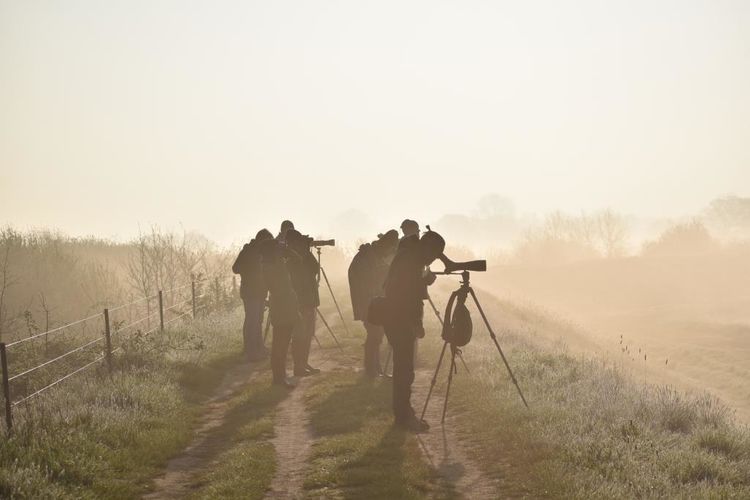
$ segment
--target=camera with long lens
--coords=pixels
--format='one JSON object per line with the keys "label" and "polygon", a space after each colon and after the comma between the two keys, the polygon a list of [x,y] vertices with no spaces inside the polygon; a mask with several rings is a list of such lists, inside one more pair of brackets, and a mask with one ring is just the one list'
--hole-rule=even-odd
{"label": "camera with long lens", "polygon": [[444,264],[446,268],[442,274],[449,274],[468,271],[483,272],[487,271],[487,265],[486,260],[477,260],[461,262],[455,262],[444,255],[441,255],[440,259]]}
{"label": "camera with long lens", "polygon": [[316,240],[308,235],[303,235],[302,238],[310,248],[315,247],[319,248],[325,246],[335,246],[335,239],[321,240]]}

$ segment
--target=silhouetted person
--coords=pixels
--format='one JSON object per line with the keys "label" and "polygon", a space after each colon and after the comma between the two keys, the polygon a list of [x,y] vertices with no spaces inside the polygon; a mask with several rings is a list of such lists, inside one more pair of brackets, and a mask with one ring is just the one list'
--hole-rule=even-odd
{"label": "silhouetted person", "polygon": [[287,266],[287,260],[301,259],[297,254],[274,239],[262,241],[261,249],[263,276],[269,290],[270,321],[273,327],[273,335],[271,353],[271,365],[274,384],[289,387],[294,387],[293,383],[288,380],[286,374],[286,360],[294,328],[300,319],[299,302]]}
{"label": "silhouetted person", "polygon": [[401,224],[400,228],[403,234],[402,240],[407,237],[415,235],[419,237],[420,233],[420,229],[419,225],[416,221],[409,219],[405,219]]}
{"label": "silhouetted person", "polygon": [[409,236],[403,241],[390,267],[385,286],[385,294],[389,309],[390,316],[385,325],[385,333],[393,349],[393,409],[396,425],[414,431],[421,431],[430,428],[427,424],[417,419],[410,403],[411,388],[414,378],[414,352],[415,340],[424,336],[423,319],[423,297],[425,288],[435,282],[435,275],[425,271],[425,267],[441,256],[445,247],[445,241],[440,235],[432,231],[427,231],[420,240],[414,235]]}
{"label": "silhouetted person", "polygon": [[275,237],[279,242],[286,243],[286,235],[289,230],[295,229],[293,222],[289,220],[284,220],[281,224],[279,234]]}
{"label": "silhouetted person", "polygon": [[264,240],[271,240],[274,236],[266,229],[262,229],[257,233],[255,238],[248,243],[244,245],[232,267],[233,272],[241,276],[240,295],[243,301],[245,316],[243,327],[243,338],[244,352],[247,359],[252,362],[264,359],[268,354],[263,341],[262,330],[263,316],[266,298],[268,292],[262,275],[261,258],[259,244]]}
{"label": "silhouetted person", "polygon": [[[404,236],[400,239],[398,249],[401,250],[402,246],[412,244],[417,241],[420,235],[420,226],[415,220],[405,219],[401,224],[400,228]],[[414,363],[416,366],[416,362],[418,355],[418,339],[416,339],[414,349]],[[422,299],[429,299],[429,294],[426,286],[424,286]]]}
{"label": "silhouetted person", "polygon": [[320,304],[318,285],[318,276],[320,269],[318,262],[310,250],[310,239],[294,229],[289,229],[286,234],[287,245],[301,258],[289,260],[288,266],[294,288],[298,298],[300,309],[300,319],[295,327],[292,340],[292,345],[294,364],[294,375],[300,377],[318,373],[321,371],[309,365],[309,358],[311,343],[315,333],[316,317],[317,308]]}
{"label": "silhouetted person", "polygon": [[385,331],[382,326],[375,325],[367,321],[367,313],[370,302],[374,297],[383,295],[385,279],[398,244],[398,231],[390,230],[373,242],[361,245],[349,266],[348,274],[354,319],[362,321],[367,333],[364,348],[364,365],[366,376],[375,377],[382,375],[382,366],[380,360],[380,349]]}

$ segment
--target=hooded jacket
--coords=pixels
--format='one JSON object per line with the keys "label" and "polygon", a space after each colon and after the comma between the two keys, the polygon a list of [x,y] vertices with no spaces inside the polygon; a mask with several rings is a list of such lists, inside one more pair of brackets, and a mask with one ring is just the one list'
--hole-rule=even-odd
{"label": "hooded jacket", "polygon": [[240,275],[241,279],[240,290],[240,296],[244,299],[265,300],[268,291],[263,278],[261,263],[261,258],[257,240],[253,239],[249,243],[244,245],[237,257],[232,267],[233,272]]}

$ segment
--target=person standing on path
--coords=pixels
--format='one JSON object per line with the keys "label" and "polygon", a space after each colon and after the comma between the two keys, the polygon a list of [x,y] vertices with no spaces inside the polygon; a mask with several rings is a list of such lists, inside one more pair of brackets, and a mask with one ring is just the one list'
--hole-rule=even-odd
{"label": "person standing on path", "polygon": [[299,255],[274,239],[262,241],[261,250],[263,276],[269,290],[269,296],[270,320],[273,327],[273,335],[271,353],[271,364],[273,379],[273,384],[291,388],[295,387],[295,381],[287,378],[286,371],[286,359],[295,325],[300,321],[300,311],[298,298],[293,286],[288,267],[287,261],[294,261],[300,259]]}
{"label": "person standing on path", "polygon": [[398,231],[390,230],[384,234],[380,235],[378,240],[361,245],[349,266],[348,274],[354,319],[362,322],[366,331],[366,338],[364,346],[364,366],[366,375],[373,378],[383,375],[380,359],[380,350],[384,334],[384,327],[368,322],[367,315],[369,305],[372,299],[383,294],[385,280],[398,243]]}
{"label": "person standing on path", "polygon": [[293,286],[298,298],[300,311],[300,319],[296,325],[293,333],[292,346],[294,365],[294,374],[297,378],[320,373],[319,369],[310,366],[309,357],[312,340],[315,334],[316,318],[316,312],[320,302],[318,284],[318,276],[320,272],[320,265],[310,250],[311,239],[294,229],[289,229],[286,233],[286,244],[301,258],[289,260],[288,266]]}
{"label": "person standing on path", "polygon": [[416,417],[410,402],[412,384],[414,380],[414,353],[415,339],[424,337],[423,316],[424,289],[435,281],[436,277],[432,272],[425,273],[425,268],[442,256],[445,246],[445,240],[437,233],[428,230],[420,240],[415,234],[406,238],[410,241],[403,241],[400,249],[394,258],[389,270],[385,286],[385,298],[388,305],[388,317],[384,323],[385,333],[393,349],[393,410],[396,425],[412,431],[419,432],[429,429],[428,425]]}
{"label": "person standing on path", "polygon": [[233,272],[241,276],[240,294],[244,307],[245,316],[243,326],[243,342],[245,358],[252,362],[263,360],[269,355],[263,341],[262,327],[266,298],[268,291],[262,276],[261,259],[259,246],[262,241],[272,239],[272,235],[266,228],[257,232],[255,239],[244,245],[232,267]]}

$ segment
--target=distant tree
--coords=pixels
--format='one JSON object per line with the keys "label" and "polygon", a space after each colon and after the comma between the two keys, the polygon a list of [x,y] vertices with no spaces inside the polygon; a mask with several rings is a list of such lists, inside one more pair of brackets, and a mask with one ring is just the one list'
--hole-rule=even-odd
{"label": "distant tree", "polygon": [[663,232],[655,241],[647,242],[643,247],[643,255],[648,256],[678,256],[702,254],[707,253],[717,248],[717,244],[704,224],[697,220],[687,223],[674,225]]}
{"label": "distant tree", "polygon": [[517,260],[544,263],[562,263],[603,257],[612,258],[622,256],[625,252],[628,229],[626,219],[612,210],[608,209],[590,215],[583,213],[578,216],[572,216],[559,211],[549,214],[541,225],[528,231],[521,244],[517,246],[515,254]]}
{"label": "distant tree", "polygon": [[705,220],[710,226],[726,236],[733,237],[750,237],[750,198],[734,196],[728,196],[720,198],[714,199],[705,211]]}
{"label": "distant tree", "polygon": [[626,242],[628,231],[628,226],[626,218],[610,209],[599,211],[594,217],[594,223],[596,227],[596,236],[602,248],[604,256],[611,258],[622,256],[625,252]]}

